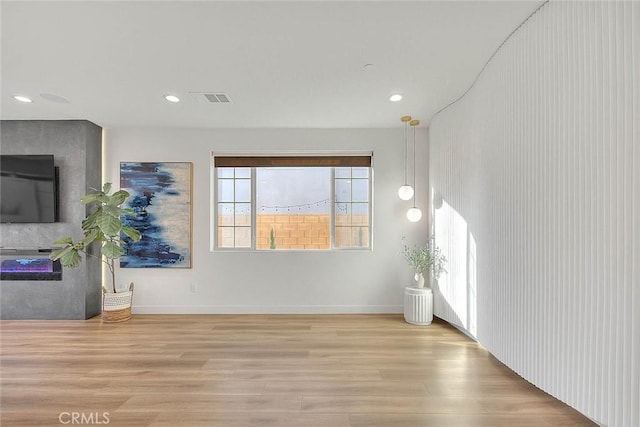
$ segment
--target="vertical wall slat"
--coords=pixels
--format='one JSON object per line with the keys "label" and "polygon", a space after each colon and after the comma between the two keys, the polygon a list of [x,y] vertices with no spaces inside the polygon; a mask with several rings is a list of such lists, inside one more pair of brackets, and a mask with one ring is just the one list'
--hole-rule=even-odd
{"label": "vertical wall slat", "polygon": [[640,156],[640,5],[635,2],[551,2],[546,4],[520,27],[496,54],[466,96],[436,116],[430,126],[430,183],[443,200],[443,207],[434,210],[434,230],[438,243],[449,252],[451,269],[435,294],[436,315],[467,329],[499,359],[528,380],[602,424],[610,426],[640,425]]}
{"label": "vertical wall slat", "polygon": [[[631,26],[631,57],[632,71],[630,75],[632,86],[631,132],[632,140],[636,142],[631,146],[632,170],[633,179],[630,190],[636,194],[631,200],[632,207],[631,212],[631,245],[632,249],[631,262],[632,267],[631,274],[631,283],[640,283],[640,194],[640,147],[637,143],[640,139],[640,125],[636,119],[640,114],[640,97],[635,94],[640,93],[640,4],[633,1],[630,5]],[[633,318],[630,335],[635,338],[631,341],[630,361],[631,365],[631,391],[629,399],[633,402],[640,402],[640,364],[633,362],[640,359],[640,286],[636,286],[631,289],[631,298],[632,304],[630,308]],[[629,420],[631,422],[640,420],[640,405],[633,405],[630,409]]]}

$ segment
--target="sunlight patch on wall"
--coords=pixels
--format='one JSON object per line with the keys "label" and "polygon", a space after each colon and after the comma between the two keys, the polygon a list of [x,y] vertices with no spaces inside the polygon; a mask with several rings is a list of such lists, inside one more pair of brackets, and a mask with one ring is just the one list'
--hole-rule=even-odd
{"label": "sunlight patch on wall", "polygon": [[[463,217],[445,201],[442,201],[442,206],[434,211],[434,224],[436,245],[441,248],[448,260],[446,268],[447,272],[440,277],[436,291],[442,298],[435,298],[434,311],[436,315],[471,332],[470,328],[469,283],[475,283],[475,278],[471,281],[469,276],[468,235],[468,225]],[[472,311],[475,315],[475,306]],[[475,262],[473,270],[475,273]]]}

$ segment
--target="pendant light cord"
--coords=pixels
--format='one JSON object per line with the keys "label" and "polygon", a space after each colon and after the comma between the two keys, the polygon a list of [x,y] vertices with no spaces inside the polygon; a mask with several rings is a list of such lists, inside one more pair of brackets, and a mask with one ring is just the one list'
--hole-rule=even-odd
{"label": "pendant light cord", "polygon": [[416,165],[415,167],[416,161],[416,151],[415,138],[416,126],[414,125],[412,126],[413,130],[413,179],[414,177],[413,184],[414,191],[413,198],[413,204],[415,208],[416,202],[415,204],[416,192]]}
{"label": "pendant light cord", "polygon": [[405,122],[404,131],[404,181],[404,185],[408,185],[408,163],[407,159],[408,155],[408,122]]}
{"label": "pendant light cord", "polygon": [[405,124],[403,133],[404,141],[404,186],[408,186],[408,143],[409,145],[408,138],[409,138],[408,131],[408,127],[412,119],[410,115],[401,117],[401,121]]}

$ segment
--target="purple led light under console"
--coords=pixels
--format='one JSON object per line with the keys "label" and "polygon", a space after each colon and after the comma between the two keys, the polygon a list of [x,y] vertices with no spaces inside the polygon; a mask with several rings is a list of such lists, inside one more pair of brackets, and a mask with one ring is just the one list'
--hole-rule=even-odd
{"label": "purple led light under console", "polygon": [[53,261],[47,259],[21,258],[23,259],[7,260],[3,260],[0,265],[0,272],[35,272],[39,273],[44,272],[53,272]]}
{"label": "purple led light under console", "polygon": [[0,280],[34,280],[39,281],[58,280],[62,280],[62,269],[59,261],[53,261],[49,259],[47,251],[39,250],[27,254],[19,253],[23,251],[17,251],[11,254],[3,253],[1,257],[0,268]]}

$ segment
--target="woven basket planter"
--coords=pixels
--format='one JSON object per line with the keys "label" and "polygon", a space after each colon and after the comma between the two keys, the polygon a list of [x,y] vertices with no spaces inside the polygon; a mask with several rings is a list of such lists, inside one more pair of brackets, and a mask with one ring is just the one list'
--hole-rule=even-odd
{"label": "woven basket planter", "polygon": [[134,285],[132,282],[129,287],[129,291],[114,293],[108,293],[103,291],[103,297],[102,318],[103,322],[121,322],[129,320],[131,317],[131,309]]}

